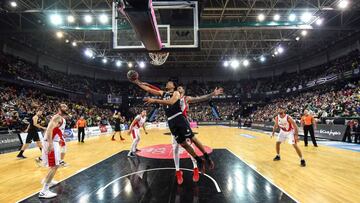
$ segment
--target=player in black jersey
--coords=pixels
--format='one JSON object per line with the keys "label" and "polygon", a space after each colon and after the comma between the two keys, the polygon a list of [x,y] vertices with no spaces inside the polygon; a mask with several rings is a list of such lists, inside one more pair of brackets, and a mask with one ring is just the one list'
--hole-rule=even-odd
{"label": "player in black jersey", "polygon": [[26,158],[23,154],[26,149],[27,149],[29,145],[32,141],[36,142],[37,146],[39,147],[40,151],[42,150],[42,146],[38,133],[38,131],[42,130],[46,130],[46,128],[40,125],[41,121],[40,117],[41,117],[43,113],[42,110],[38,110],[35,115],[31,116],[31,117],[29,120],[29,124],[26,130],[27,134],[26,141],[23,145],[18,155],[17,154],[17,158],[23,159]]}
{"label": "player in black jersey", "polygon": [[115,120],[115,127],[114,131],[115,131],[111,139],[113,141],[115,141],[115,138],[114,138],[116,134],[119,134],[120,136],[120,140],[122,141],[126,140],[122,137],[121,132],[121,124],[125,122],[125,118],[121,116],[121,113],[116,110],[115,111],[113,117]]}
{"label": "player in black jersey", "polygon": [[211,169],[214,165],[208,154],[206,152],[201,142],[196,138],[191,129],[189,123],[183,114],[181,109],[180,102],[180,93],[177,91],[175,91],[175,85],[173,81],[168,81],[166,85],[166,91],[155,89],[152,85],[142,82],[141,83],[138,79],[133,81],[137,85],[144,90],[154,95],[163,97],[160,99],[146,98],[143,100],[147,103],[156,103],[164,105],[164,110],[167,117],[169,128],[173,136],[175,136],[176,141],[192,156],[196,159],[198,167],[200,171],[205,172],[205,162],[201,157],[197,156],[194,150],[185,139],[191,139],[196,146],[204,155],[204,158]]}

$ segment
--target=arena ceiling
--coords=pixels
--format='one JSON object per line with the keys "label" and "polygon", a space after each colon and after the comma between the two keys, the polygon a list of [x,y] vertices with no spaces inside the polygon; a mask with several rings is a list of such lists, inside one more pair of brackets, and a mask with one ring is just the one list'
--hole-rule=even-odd
{"label": "arena ceiling", "polygon": [[[184,67],[205,66],[220,66],[222,62],[233,58],[248,59],[254,64],[261,65],[259,56],[265,56],[267,60],[263,64],[267,65],[287,60],[294,60],[320,51],[337,42],[359,34],[360,26],[360,1],[350,0],[350,7],[344,10],[338,8],[339,0],[204,0],[199,2],[201,7],[200,20],[201,49],[196,51],[180,51],[171,53],[165,65]],[[88,60],[83,55],[83,50],[88,47],[96,48],[98,59],[104,56],[114,59],[118,58],[124,61],[136,61],[147,58],[145,53],[118,53],[111,48],[111,30],[64,30],[65,36],[61,40],[54,37],[57,30],[49,22],[49,14],[56,12],[66,15],[70,14],[77,15],[88,13],[95,15],[102,13],[111,14],[112,0],[17,0],[17,8],[10,7],[10,1],[1,1],[0,34],[3,39],[19,42],[47,54],[64,59],[97,64],[101,60]],[[274,15],[278,14],[283,18],[287,18],[292,13],[301,16],[303,12],[308,12],[317,17],[323,19],[323,26],[316,26],[314,22],[307,29],[308,33],[306,37],[301,36],[302,29],[286,26],[281,27],[251,26],[251,22],[257,22],[259,13],[263,13],[266,17],[266,21],[271,21]],[[272,56],[279,45],[285,49],[284,53],[274,57]],[[209,27],[201,27],[201,24],[209,23],[219,26]],[[76,47],[71,46],[72,41],[78,42]],[[298,42],[295,37],[302,37]],[[69,39],[69,43],[65,43],[65,39]],[[114,65],[108,64],[109,68]]]}

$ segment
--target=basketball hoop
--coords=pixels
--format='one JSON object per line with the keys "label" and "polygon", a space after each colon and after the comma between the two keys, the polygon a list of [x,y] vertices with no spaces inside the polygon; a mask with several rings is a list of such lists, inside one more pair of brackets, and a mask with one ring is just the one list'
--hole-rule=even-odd
{"label": "basketball hoop", "polygon": [[153,60],[149,62],[152,63],[150,64],[157,66],[163,65],[166,61],[169,55],[169,52],[150,52],[149,55],[149,57]]}

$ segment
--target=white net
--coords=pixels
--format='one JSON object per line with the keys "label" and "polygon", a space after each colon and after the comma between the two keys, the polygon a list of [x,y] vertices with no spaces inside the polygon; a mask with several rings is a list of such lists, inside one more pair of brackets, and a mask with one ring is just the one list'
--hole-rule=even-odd
{"label": "white net", "polygon": [[150,51],[149,56],[152,60],[151,62],[150,60],[150,63],[156,66],[158,66],[163,65],[166,61],[169,55],[169,52],[151,52]]}

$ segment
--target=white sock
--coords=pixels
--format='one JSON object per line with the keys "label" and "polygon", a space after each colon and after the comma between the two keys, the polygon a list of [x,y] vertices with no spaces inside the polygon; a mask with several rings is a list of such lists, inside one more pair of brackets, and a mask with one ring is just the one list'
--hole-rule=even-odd
{"label": "white sock", "polygon": [[179,144],[177,143],[173,143],[173,157],[176,170],[177,171],[181,170],[179,168],[180,164],[179,161],[180,163],[179,152]]}
{"label": "white sock", "polygon": [[43,186],[42,190],[41,191],[41,192],[45,192],[49,190],[49,184],[48,183],[44,183]]}

